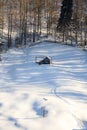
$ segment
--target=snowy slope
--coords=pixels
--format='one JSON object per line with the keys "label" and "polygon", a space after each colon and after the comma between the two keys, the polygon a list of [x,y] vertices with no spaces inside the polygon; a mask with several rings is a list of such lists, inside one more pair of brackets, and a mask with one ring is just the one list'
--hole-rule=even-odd
{"label": "snowy slope", "polygon": [[[72,47],[64,45],[57,44],[44,42],[44,43],[34,46],[30,48],[14,49],[10,49],[7,53],[2,55],[3,60],[0,63],[0,130],[54,130],[63,130],[82,129],[87,129],[87,53],[77,48]],[[48,56],[52,57],[52,65],[39,65],[35,63],[35,56]]]}

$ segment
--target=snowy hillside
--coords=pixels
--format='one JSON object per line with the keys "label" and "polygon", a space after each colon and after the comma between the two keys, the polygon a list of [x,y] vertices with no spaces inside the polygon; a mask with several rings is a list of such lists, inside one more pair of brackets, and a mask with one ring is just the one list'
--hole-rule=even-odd
{"label": "snowy hillside", "polygon": [[[15,49],[11,49],[6,53],[1,55],[3,60],[0,63],[0,130],[54,130],[58,130],[87,129],[87,52],[81,50],[77,48],[59,44],[47,42],[44,42],[40,44],[29,48]],[[52,64],[48,65],[39,65],[35,63],[35,56],[50,56],[52,59]]]}

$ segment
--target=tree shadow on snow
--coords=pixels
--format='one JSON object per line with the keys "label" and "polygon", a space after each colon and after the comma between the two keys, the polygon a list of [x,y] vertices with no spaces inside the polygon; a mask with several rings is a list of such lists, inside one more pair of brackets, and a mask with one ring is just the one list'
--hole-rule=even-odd
{"label": "tree shadow on snow", "polygon": [[3,107],[3,103],[0,102],[0,108]]}
{"label": "tree shadow on snow", "polygon": [[63,97],[70,98],[78,100],[87,101],[87,95],[82,93],[78,91],[69,91],[65,92],[59,92],[55,93],[58,94],[58,95]]}
{"label": "tree shadow on snow", "polygon": [[87,121],[83,121],[84,129],[87,130]]}
{"label": "tree shadow on snow", "polygon": [[15,127],[22,130],[27,130],[27,128],[26,128],[19,123],[18,123],[17,119],[12,117],[8,117],[8,121],[11,122],[13,122],[14,127]]}

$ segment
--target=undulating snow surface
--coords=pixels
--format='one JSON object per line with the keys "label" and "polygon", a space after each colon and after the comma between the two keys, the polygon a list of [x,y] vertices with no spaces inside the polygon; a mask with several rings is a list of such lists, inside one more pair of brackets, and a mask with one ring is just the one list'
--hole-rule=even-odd
{"label": "undulating snow surface", "polygon": [[[72,47],[58,44],[54,43],[49,43],[45,42],[38,45],[29,48],[15,49],[11,49],[6,53],[1,55],[3,60],[0,63],[0,130],[70,130],[83,129],[87,129],[87,53],[77,48]],[[50,56],[52,59],[52,64],[48,65],[39,65],[35,63],[35,56]]]}

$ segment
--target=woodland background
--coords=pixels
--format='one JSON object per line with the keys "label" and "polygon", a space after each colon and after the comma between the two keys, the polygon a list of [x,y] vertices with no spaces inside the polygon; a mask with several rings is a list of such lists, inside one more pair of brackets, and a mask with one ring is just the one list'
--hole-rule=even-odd
{"label": "woodland background", "polygon": [[55,40],[60,39],[64,42],[68,40],[69,38],[72,42],[72,40],[75,40],[77,45],[79,43],[80,46],[83,46],[87,44],[87,0],[73,0],[73,5],[71,11],[71,22],[69,22],[69,25],[64,26],[66,25],[59,27],[61,28],[57,28],[59,19],[60,19],[61,10],[62,2],[64,1],[60,0],[0,0],[0,48],[1,52],[3,49],[5,50],[9,48],[14,46],[17,47],[28,44],[28,43],[35,42],[45,37],[47,37],[52,36]]}

